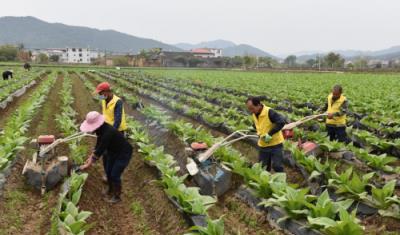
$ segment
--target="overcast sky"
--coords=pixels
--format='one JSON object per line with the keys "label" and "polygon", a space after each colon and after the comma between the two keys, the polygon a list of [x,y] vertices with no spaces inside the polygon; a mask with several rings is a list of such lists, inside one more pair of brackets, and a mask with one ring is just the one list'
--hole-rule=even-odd
{"label": "overcast sky", "polygon": [[0,6],[0,16],[34,16],[49,22],[57,22],[73,25],[85,26],[103,29],[113,29],[137,36],[156,39],[168,43],[188,42],[193,43],[217,39],[224,39],[239,43],[251,44],[264,50],[279,55],[302,51],[326,51],[334,49],[376,50],[382,49],[400,44],[400,0],[242,0],[141,0],[36,0],[2,0]]}

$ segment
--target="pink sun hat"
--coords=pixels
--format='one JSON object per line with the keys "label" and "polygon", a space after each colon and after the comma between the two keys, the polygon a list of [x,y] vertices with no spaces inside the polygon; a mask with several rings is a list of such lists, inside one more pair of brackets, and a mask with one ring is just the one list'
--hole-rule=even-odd
{"label": "pink sun hat", "polygon": [[96,111],[90,111],[86,116],[86,117],[85,121],[81,124],[80,129],[83,132],[92,132],[99,128],[104,122],[105,120],[104,116],[99,113]]}

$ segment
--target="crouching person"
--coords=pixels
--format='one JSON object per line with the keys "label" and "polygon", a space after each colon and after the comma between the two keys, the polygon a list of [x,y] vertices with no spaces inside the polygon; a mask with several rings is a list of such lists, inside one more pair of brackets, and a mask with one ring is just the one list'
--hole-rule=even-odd
{"label": "crouching person", "polygon": [[80,167],[81,171],[88,168],[100,158],[107,151],[107,160],[104,164],[105,173],[107,177],[108,187],[103,194],[107,195],[106,200],[111,203],[116,203],[121,201],[121,193],[122,187],[121,180],[121,176],[124,170],[128,166],[132,153],[133,149],[123,134],[113,127],[105,122],[104,116],[95,111],[87,113],[86,120],[80,125],[80,130],[83,132],[94,132],[97,137],[97,143],[94,151],[87,159],[84,165]]}

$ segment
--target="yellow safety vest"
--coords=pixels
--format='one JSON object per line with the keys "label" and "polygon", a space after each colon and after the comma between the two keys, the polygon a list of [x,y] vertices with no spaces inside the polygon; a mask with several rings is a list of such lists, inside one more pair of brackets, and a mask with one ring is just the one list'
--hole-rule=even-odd
{"label": "yellow safety vest", "polygon": [[[342,95],[341,94],[340,98],[332,103],[332,95],[331,93],[328,97],[328,107],[327,112],[330,113],[335,113],[340,112],[340,109],[343,104],[346,100],[346,97]],[[333,119],[326,119],[326,123],[331,125],[344,126],[346,125],[346,114],[345,114],[341,116],[334,116]]]}
{"label": "yellow safety vest", "polygon": [[[256,128],[257,132],[257,136],[258,135],[262,137],[269,133],[270,130],[274,127],[274,123],[272,123],[269,117],[269,113],[270,107],[268,107],[264,105],[262,110],[258,117],[254,114],[252,115]],[[258,146],[263,147],[275,146],[284,142],[284,139],[282,131],[279,131],[273,135],[271,141],[267,143],[262,139],[264,138],[260,138],[258,142]]]}
{"label": "yellow safety vest", "polygon": [[[102,112],[105,118],[105,122],[113,126],[114,124],[114,114],[115,106],[118,100],[120,100],[119,96],[113,95],[113,98],[107,103],[106,104],[106,100],[102,100]],[[118,129],[120,131],[124,131],[127,129],[126,120],[124,109],[122,106],[122,114],[121,121],[120,125]]]}

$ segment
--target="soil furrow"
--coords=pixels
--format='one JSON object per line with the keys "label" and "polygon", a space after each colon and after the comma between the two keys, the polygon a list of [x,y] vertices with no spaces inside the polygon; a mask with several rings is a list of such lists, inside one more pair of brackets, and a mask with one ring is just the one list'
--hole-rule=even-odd
{"label": "soil furrow", "polygon": [[[45,234],[50,230],[52,212],[57,203],[58,197],[58,189],[48,192],[43,196],[36,190],[26,184],[24,178],[21,174],[24,165],[27,159],[30,159],[35,150],[30,147],[28,142],[23,151],[19,152],[19,157],[6,183],[4,191],[4,197],[0,204],[0,234]],[[31,139],[43,134],[54,134],[57,136],[58,131],[55,120],[55,116],[59,111],[59,107],[53,104],[60,102],[58,93],[62,86],[62,75],[58,79],[48,95],[47,99],[32,121],[27,136]],[[68,147],[65,145],[57,147],[56,152],[58,156],[65,155],[68,153]]]}

